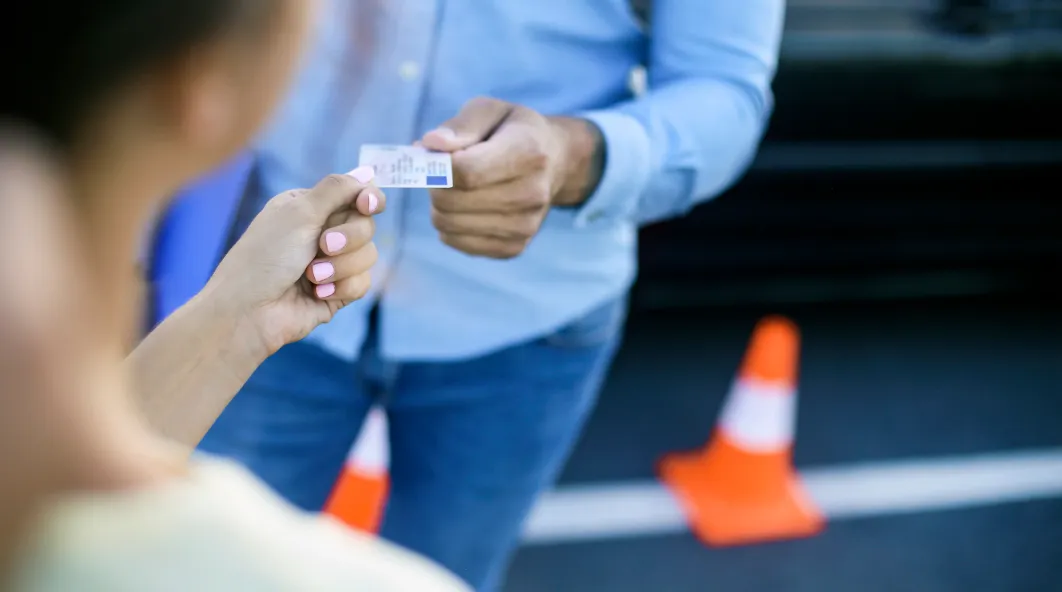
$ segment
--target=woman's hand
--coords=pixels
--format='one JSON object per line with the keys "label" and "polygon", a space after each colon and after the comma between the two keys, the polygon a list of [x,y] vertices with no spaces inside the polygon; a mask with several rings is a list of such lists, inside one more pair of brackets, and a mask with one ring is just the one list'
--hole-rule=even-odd
{"label": "woman's hand", "polygon": [[168,439],[194,448],[260,363],[281,347],[302,338],[320,324],[329,321],[339,308],[363,296],[370,287],[369,271],[378,256],[371,241],[375,229],[371,215],[383,211],[386,202],[379,189],[371,185],[372,169],[359,168],[347,175],[333,175],[320,182],[313,190],[291,190],[272,199],[226,256],[203,291],[157,326],[127,358],[142,412],[149,423]]}
{"label": "woman's hand", "polygon": [[377,252],[372,240],[375,228],[372,216],[385,209],[385,195],[371,184],[373,170],[362,166],[346,175],[330,175],[311,190],[293,190],[273,197],[221,263],[202,295],[215,300],[212,309],[247,320],[267,354],[304,337],[317,326],[330,320],[340,308],[364,296],[371,286],[370,269],[377,260]]}

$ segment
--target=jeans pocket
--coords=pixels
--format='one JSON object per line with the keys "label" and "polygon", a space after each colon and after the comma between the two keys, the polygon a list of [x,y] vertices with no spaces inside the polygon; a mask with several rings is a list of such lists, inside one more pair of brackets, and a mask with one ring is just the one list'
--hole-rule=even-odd
{"label": "jeans pocket", "polygon": [[622,331],[626,320],[628,309],[627,297],[623,296],[610,301],[551,334],[543,338],[544,343],[550,346],[564,348],[585,348],[601,346],[617,337]]}

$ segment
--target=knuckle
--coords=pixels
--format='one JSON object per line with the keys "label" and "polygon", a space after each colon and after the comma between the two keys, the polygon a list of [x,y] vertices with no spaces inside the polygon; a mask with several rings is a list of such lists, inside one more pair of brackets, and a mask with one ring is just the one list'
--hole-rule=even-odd
{"label": "knuckle", "polygon": [[361,250],[363,251],[362,258],[362,265],[366,271],[372,268],[377,263],[379,256],[378,248],[374,242],[370,242]]}
{"label": "knuckle", "polygon": [[496,257],[500,259],[512,259],[520,255],[524,250],[525,243],[522,241],[504,241],[496,250]]}
{"label": "knuckle", "polygon": [[371,275],[368,273],[362,273],[346,279],[341,285],[339,297],[343,300],[358,300],[366,296],[371,288]]}
{"label": "knuckle", "polygon": [[482,175],[478,168],[470,158],[465,155],[455,155],[453,158],[453,169],[455,186],[464,189],[470,189],[476,187],[481,183]]}
{"label": "knuckle", "polygon": [[455,235],[454,235],[444,231],[439,233],[439,237],[442,243],[445,245],[455,249],[460,249],[460,242]]}
{"label": "knuckle", "polygon": [[276,210],[283,209],[287,207],[290,207],[293,202],[298,201],[298,198],[305,192],[302,190],[289,190],[276,195],[268,201],[263,209]]}
{"label": "knuckle", "polygon": [[516,232],[518,237],[522,239],[526,239],[534,236],[538,228],[538,223],[532,216],[524,216],[519,219],[516,226]]}
{"label": "knuckle", "polygon": [[482,171],[477,167],[469,170],[466,179],[466,186],[470,189],[482,188],[486,185],[485,180],[485,176]]}
{"label": "knuckle", "polygon": [[542,188],[535,187],[516,194],[515,199],[517,206],[531,210],[537,210],[542,208],[549,204],[550,200],[549,191]]}
{"label": "knuckle", "polygon": [[451,213],[455,211],[458,200],[457,195],[453,190],[436,190],[431,194],[432,200],[433,212],[440,214]]}
{"label": "knuckle", "polygon": [[524,124],[529,132],[533,134],[536,139],[541,138],[541,132],[549,123],[547,117],[535,110],[524,106],[518,105],[513,108],[513,116]]}
{"label": "knuckle", "polygon": [[538,112],[524,105],[515,104],[517,105],[513,105],[511,113],[512,113],[513,117],[522,121],[533,120],[539,116]]}
{"label": "knuckle", "polygon": [[431,220],[434,227],[440,231],[449,231],[451,228],[451,222],[449,216],[434,207],[431,212]]}
{"label": "knuckle", "polygon": [[486,96],[478,96],[468,100],[468,106],[473,109],[492,109],[500,106],[503,102],[494,98]]}
{"label": "knuckle", "polygon": [[338,189],[342,189],[350,187],[352,182],[352,178],[346,175],[338,174],[333,174],[329,175],[322,180],[321,185],[324,187],[330,187]]}
{"label": "knuckle", "polygon": [[375,221],[370,217],[357,217],[349,225],[348,229],[349,239],[352,245],[359,246],[371,241],[375,234]]}
{"label": "knuckle", "polygon": [[280,194],[267,201],[260,215],[265,216],[270,216],[282,211],[287,208],[287,199],[284,194]]}
{"label": "knuckle", "polygon": [[352,279],[351,286],[352,294],[354,298],[359,299],[364,297],[368,293],[372,286],[371,279],[371,275],[368,273],[363,273]]}
{"label": "knuckle", "polygon": [[315,214],[313,200],[304,198],[304,195],[295,195],[284,204],[283,208],[287,215],[293,216],[297,219],[302,219],[311,218]]}
{"label": "knuckle", "polygon": [[336,259],[336,276],[341,279],[348,279],[367,272],[374,266],[378,259],[378,252],[375,244],[371,242],[355,251]]}
{"label": "knuckle", "polygon": [[542,145],[536,142],[532,145],[527,154],[527,166],[534,171],[542,171],[547,169],[550,163],[550,157],[548,153]]}

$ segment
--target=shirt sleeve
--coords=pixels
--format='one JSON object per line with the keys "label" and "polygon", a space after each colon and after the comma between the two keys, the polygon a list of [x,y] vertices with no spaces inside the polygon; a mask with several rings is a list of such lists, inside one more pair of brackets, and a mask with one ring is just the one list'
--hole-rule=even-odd
{"label": "shirt sleeve", "polygon": [[771,85],[776,69],[785,12],[785,0],[654,0],[646,94],[608,109],[579,114],[599,127],[605,140],[606,164],[598,187],[581,208],[576,220],[577,226],[628,220],[643,224],[685,213],[694,206],[721,193],[739,178],[754,156],[773,107]]}

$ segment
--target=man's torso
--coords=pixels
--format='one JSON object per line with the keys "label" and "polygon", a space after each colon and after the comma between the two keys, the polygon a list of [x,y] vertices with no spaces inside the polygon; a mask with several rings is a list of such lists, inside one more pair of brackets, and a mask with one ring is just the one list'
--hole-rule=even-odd
{"label": "man's torso", "polygon": [[[630,98],[629,72],[643,60],[648,43],[628,0],[547,0],[485,3],[474,0],[393,0],[356,14],[359,3],[329,0],[302,72],[276,120],[258,144],[263,199],[289,188],[309,186],[326,174],[354,169],[362,143],[408,144],[452,116],[472,97],[488,96],[528,106],[550,116],[608,107]],[[429,195],[419,190],[391,191],[388,210],[377,218],[377,243],[381,257],[373,278],[381,309],[381,346],[386,356],[401,359],[447,359],[476,355],[545,334],[627,290],[635,272],[636,228],[626,222],[576,229],[573,210],[553,210],[525,253],[514,260],[501,261],[470,257],[441,244],[431,224]],[[365,333],[366,315],[376,298],[368,298],[342,311],[332,323],[317,330],[309,339],[339,355],[353,357]]]}

